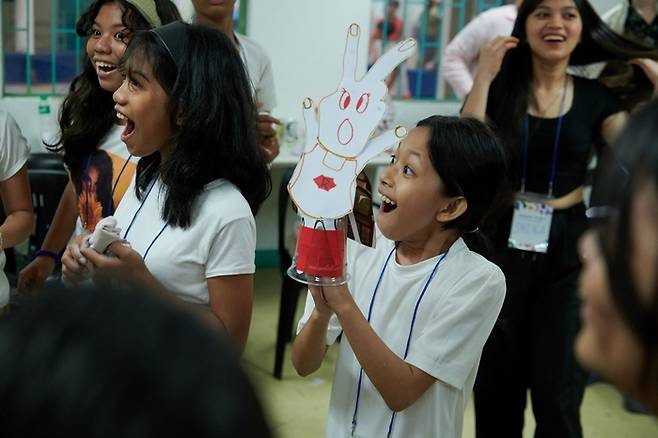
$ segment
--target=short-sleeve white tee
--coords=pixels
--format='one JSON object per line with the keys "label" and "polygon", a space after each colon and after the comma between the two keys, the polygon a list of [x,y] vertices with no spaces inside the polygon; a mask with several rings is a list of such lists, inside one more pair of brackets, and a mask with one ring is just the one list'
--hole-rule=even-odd
{"label": "short-sleeve white tee", "polygon": [[[26,163],[29,157],[30,151],[29,146],[18,125],[12,116],[4,110],[0,110],[0,181],[6,181],[17,173]],[[6,261],[4,251],[0,251],[0,308],[8,304],[10,295],[10,288],[9,283],[3,271]]]}
{"label": "short-sleeve white tee", "polygon": [[145,258],[145,263],[150,272],[168,289],[174,292],[185,301],[198,304],[209,305],[207,279],[212,277],[255,273],[256,223],[248,204],[237,188],[227,180],[221,179],[207,184],[195,202],[190,227],[185,229],[165,225],[161,215],[166,194],[158,178],[138,214],[142,202],[135,197],[134,178],[115,214],[122,237],[130,229],[126,237],[132,248]]}
{"label": "short-sleeve white tee", "polygon": [[276,99],[274,82],[272,68],[270,58],[262,47],[256,41],[236,32],[235,35],[239,43],[240,52],[248,75],[252,85],[256,101],[261,103],[260,111],[271,111],[276,105]]}
{"label": "short-sleeve white tee", "polygon": [[[505,279],[499,268],[468,248],[462,239],[458,239],[440,264],[420,303],[414,325],[407,362],[421,369],[438,380],[412,405],[396,415],[392,431],[392,437],[422,437],[460,438],[462,434],[463,414],[473,386],[482,350],[501,309],[505,293]],[[390,349],[402,358],[409,333],[416,302],[431,272],[441,255],[413,265],[398,265],[394,252],[384,271],[372,310],[371,326]],[[348,338],[343,336],[334,378],[326,430],[326,437],[349,437],[355,404],[360,366],[352,350]],[[348,240],[348,269],[350,273],[349,288],[358,306],[366,318],[374,289],[388,255],[394,249],[394,243],[378,234],[375,250]],[[364,372],[359,404],[355,436],[375,437],[386,436],[392,412]],[[335,315],[331,320],[326,343],[331,345],[342,330]],[[306,303],[305,312],[298,325],[298,333],[311,315],[314,305],[309,293]]]}

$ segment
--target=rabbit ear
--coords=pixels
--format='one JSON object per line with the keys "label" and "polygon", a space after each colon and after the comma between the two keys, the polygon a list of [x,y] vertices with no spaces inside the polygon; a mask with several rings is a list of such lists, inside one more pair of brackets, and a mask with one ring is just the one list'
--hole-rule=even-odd
{"label": "rabbit ear", "polygon": [[363,81],[382,81],[401,63],[408,58],[415,52],[416,46],[416,42],[413,38],[409,38],[397,44],[377,60],[364,77]]}
{"label": "rabbit ear", "polygon": [[350,82],[355,80],[358,51],[358,45],[360,33],[360,26],[353,22],[348,28],[343,65],[343,77],[341,83],[348,81]]}

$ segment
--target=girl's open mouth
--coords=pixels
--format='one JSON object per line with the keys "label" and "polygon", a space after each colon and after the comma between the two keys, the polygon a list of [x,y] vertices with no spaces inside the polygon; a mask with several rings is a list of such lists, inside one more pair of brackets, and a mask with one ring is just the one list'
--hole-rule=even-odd
{"label": "girl's open mouth", "polygon": [[117,117],[121,123],[121,124],[125,126],[123,131],[121,134],[121,140],[124,141],[134,132],[135,126],[134,122],[126,116],[118,111],[116,113]]}
{"label": "girl's open mouth", "polygon": [[398,207],[397,206],[396,202],[389,198],[387,196],[380,193],[380,196],[382,201],[380,211],[384,213],[387,213],[392,211],[396,209]]}
{"label": "girl's open mouth", "polygon": [[101,78],[106,78],[108,77],[117,70],[117,65],[105,62],[99,61],[95,63],[97,75]]}

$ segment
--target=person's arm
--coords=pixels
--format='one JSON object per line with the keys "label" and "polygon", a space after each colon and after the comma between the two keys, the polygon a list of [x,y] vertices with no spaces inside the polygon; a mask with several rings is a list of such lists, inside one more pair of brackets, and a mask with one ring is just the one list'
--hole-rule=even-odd
{"label": "person's arm", "polygon": [[207,279],[210,301],[210,310],[240,353],[244,351],[250,327],[253,299],[253,274],[244,274],[240,275],[219,276]]}
{"label": "person's arm", "polygon": [[354,301],[346,285],[341,286],[324,288],[324,295],[329,305],[335,312],[346,336],[362,368],[381,395],[388,407],[393,411],[398,412],[407,408],[422,396],[429,387],[437,381],[434,377],[413,365],[406,362],[389,349],[370,325]]}
{"label": "person's arm", "polygon": [[25,164],[18,172],[6,180],[0,182],[0,194],[6,215],[5,221],[0,226],[0,232],[2,235],[2,248],[10,248],[22,242],[28,238],[34,226],[34,217],[30,187]]}
{"label": "person's arm", "polygon": [[[75,230],[75,226],[78,215],[77,200],[73,184],[69,181],[63,193],[52,221],[45,238],[40,248],[57,254],[63,250]],[[55,259],[47,256],[38,256],[20,272],[17,284],[18,290],[25,290],[33,288],[39,288],[48,277],[54,272],[56,265]]]}
{"label": "person's arm", "polygon": [[31,193],[26,164],[29,154],[29,147],[21,132],[20,128],[12,116],[5,111],[0,111],[0,173],[2,181],[0,181],[0,196],[3,203],[5,214],[5,220],[0,227],[2,249],[12,247],[28,238],[34,227],[34,218]]}
{"label": "person's arm", "polygon": [[[242,275],[220,276],[207,279],[210,302],[210,314],[206,311],[202,312],[200,306],[193,306],[202,313],[206,320],[226,332],[238,351],[242,352],[245,346],[250,324],[253,299],[253,273]],[[80,250],[80,254],[90,263],[94,266],[95,276],[102,280],[108,278],[119,278],[128,283],[138,284],[149,290],[159,293],[166,297],[174,297],[175,293],[164,286],[147,268],[142,257],[138,253],[118,240],[108,247],[115,257],[108,257],[90,249]],[[74,245],[70,245],[62,259],[64,276],[71,281],[80,281],[81,277],[77,276],[77,271],[72,273],[70,267],[75,261],[75,251],[71,250]],[[211,313],[212,317],[208,318]]]}
{"label": "person's arm", "polygon": [[627,122],[628,118],[628,112],[622,111],[611,115],[605,118],[601,126],[601,134],[603,139],[608,145],[612,145],[616,139],[623,129]]}
{"label": "person's arm", "polygon": [[473,86],[464,104],[461,114],[462,117],[472,117],[485,122],[489,90],[492,83],[500,70],[503,59],[508,50],[515,48],[518,44],[518,39],[514,37],[504,37],[502,36],[495,39],[481,49],[477,72],[475,77]]}
{"label": "person's arm", "polygon": [[[314,372],[319,369],[324,359],[328,348],[326,342],[329,324],[333,311],[327,306],[322,297],[321,289],[316,287],[311,286],[308,291],[312,298],[314,307],[302,330],[298,333],[293,343],[292,354],[292,361],[296,371],[301,376],[306,376]],[[307,306],[309,302],[307,297]]]}
{"label": "person's arm", "polygon": [[652,94],[654,98],[658,96],[658,61],[652,59],[644,58],[637,58],[629,61],[630,64],[635,65],[641,68],[649,80],[652,84],[653,88]]}
{"label": "person's arm", "polygon": [[466,60],[466,54],[453,40],[446,48],[442,58],[441,73],[443,77],[452,88],[459,99],[464,99],[471,89],[473,84],[473,78]]}
{"label": "person's arm", "polygon": [[[282,123],[279,119],[272,116],[266,112],[259,112],[257,119],[257,129],[259,136],[259,143],[263,151],[266,162],[270,163],[280,154],[280,145],[273,125],[281,125]],[[260,108],[260,102],[258,102]]]}
{"label": "person's arm", "polygon": [[374,64],[378,58],[379,54],[377,45],[377,41],[382,39],[381,33],[377,28],[378,24],[381,23],[381,19],[374,23],[373,30],[370,35],[368,47],[368,61],[370,64]]}
{"label": "person's arm", "polygon": [[120,240],[109,245],[107,249],[113,253],[114,257],[103,255],[90,248],[82,249],[80,243],[80,239],[76,238],[74,242],[68,245],[62,256],[62,276],[65,281],[75,284],[88,279],[93,273],[100,282],[109,279],[120,279],[127,283],[134,283],[142,285],[151,290],[167,290],[148,270],[141,255]]}
{"label": "person's arm", "polygon": [[453,39],[446,47],[443,56],[441,66],[441,73],[443,77],[454,90],[458,98],[463,99],[471,91],[474,79],[469,67],[478,58],[480,49],[491,40],[491,36],[487,31],[485,20],[480,15],[467,24]]}

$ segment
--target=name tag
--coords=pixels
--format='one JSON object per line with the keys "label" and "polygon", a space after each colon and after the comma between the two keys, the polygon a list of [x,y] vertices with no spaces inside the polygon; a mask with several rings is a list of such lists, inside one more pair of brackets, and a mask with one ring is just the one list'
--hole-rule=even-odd
{"label": "name tag", "polygon": [[546,253],[548,249],[549,236],[553,214],[553,207],[545,203],[523,199],[516,199],[514,206],[514,211],[511,230],[508,240],[508,247],[531,252],[542,253]]}

